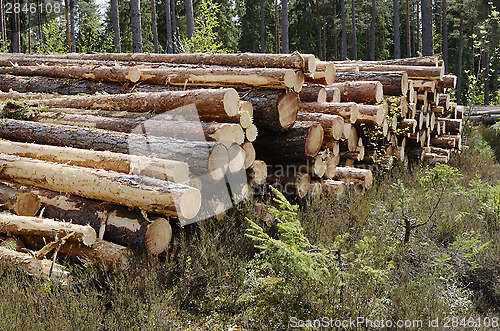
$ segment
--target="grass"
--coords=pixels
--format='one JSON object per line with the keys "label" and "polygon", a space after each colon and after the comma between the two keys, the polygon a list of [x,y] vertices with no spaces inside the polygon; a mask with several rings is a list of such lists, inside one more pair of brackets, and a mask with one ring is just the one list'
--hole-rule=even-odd
{"label": "grass", "polygon": [[[401,215],[421,220],[427,219],[437,196],[426,188],[420,180],[432,170],[415,165],[409,170],[399,166],[377,179],[375,186],[364,195],[349,194],[339,199],[332,196],[313,201],[301,202],[297,216],[308,244],[303,249],[286,240],[286,232],[266,226],[261,216],[248,203],[233,209],[221,220],[208,220],[183,229],[177,228],[173,246],[166,257],[153,257],[138,253],[131,269],[121,273],[107,273],[86,265],[73,267],[71,285],[63,287],[25,275],[6,265],[0,265],[0,317],[3,329],[122,330],[228,330],[232,325],[251,330],[287,330],[290,318],[313,319],[326,316],[336,319],[355,318],[361,316],[374,319],[420,319],[426,321],[436,318],[498,316],[500,311],[500,167],[479,135],[471,140],[471,148],[452,158],[451,163],[461,174],[459,185],[443,191],[439,205],[429,223],[412,231],[409,244],[403,245],[404,229]],[[312,280],[292,265],[283,269],[275,258],[280,249],[262,252],[247,235],[250,224],[245,218],[251,219],[280,244],[288,243],[292,251],[307,257],[315,250],[320,251],[316,264],[328,271]],[[402,180],[404,192],[394,184]]]}

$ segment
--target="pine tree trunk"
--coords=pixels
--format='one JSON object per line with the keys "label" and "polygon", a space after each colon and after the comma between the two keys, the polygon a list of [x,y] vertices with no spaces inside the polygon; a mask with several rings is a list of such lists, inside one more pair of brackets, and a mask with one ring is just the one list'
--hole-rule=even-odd
{"label": "pine tree trunk", "polygon": [[166,36],[167,40],[166,53],[168,54],[172,54],[173,52],[173,43],[172,24],[171,9],[171,5],[170,0],[166,0],[165,2],[166,10]]}
{"label": "pine tree trunk", "polygon": [[70,34],[71,52],[76,52],[76,29],[74,8],[75,0],[69,0],[70,29]]}
{"label": "pine tree trunk", "polygon": [[355,11],[355,0],[353,0],[351,1],[352,5],[352,14],[351,12],[352,18],[352,49],[353,55],[352,53],[353,58],[351,59],[356,60],[357,58],[357,41],[356,30]]}
{"label": "pine tree trunk", "polygon": [[399,0],[393,0],[394,22],[393,20],[394,40],[394,58],[398,59],[401,58],[401,52],[400,35],[400,31],[399,24],[400,26],[399,11]]}
{"label": "pine tree trunk", "polygon": [[40,43],[43,43],[43,35],[42,22],[41,11],[41,7],[40,0],[37,0],[36,3],[37,7],[36,12],[37,10],[37,15],[38,33],[38,38]]}
{"label": "pine tree trunk", "polygon": [[444,64],[445,68],[445,75],[448,71],[448,42],[447,21],[447,5],[446,0],[442,0],[442,16],[443,20],[442,25],[442,46],[443,52],[442,50]]}
{"label": "pine tree trunk", "polygon": [[416,30],[417,34],[416,41],[416,55],[421,50],[420,46],[421,42],[421,38],[420,19],[421,12],[420,7],[421,9],[419,0],[416,3],[416,11],[417,23],[416,21],[417,26]]}
{"label": "pine tree trunk", "polygon": [[71,37],[70,28],[69,9],[69,0],[64,0],[65,20],[65,29],[66,37],[65,41],[66,45],[66,50],[68,53],[71,49]]}
{"label": "pine tree trunk", "polygon": [[140,0],[130,0],[131,17],[132,35],[132,51],[135,53],[141,53],[143,45],[142,40],[141,12],[140,7]]}
{"label": "pine tree trunk", "polygon": [[457,80],[457,103],[461,105],[462,103],[462,82],[463,48],[463,15],[464,17],[463,10],[463,0],[461,0],[460,14],[459,33],[458,56]]}
{"label": "pine tree trunk", "polygon": [[192,0],[185,0],[186,19],[187,33],[188,39],[192,39],[192,38],[194,34],[194,22],[193,5]]}
{"label": "pine tree trunk", "polygon": [[152,25],[153,41],[154,47],[154,51],[155,53],[159,53],[158,33],[157,28],[156,6],[156,2],[155,0],[151,0],[151,11]]}
{"label": "pine tree trunk", "polygon": [[406,0],[406,26],[407,44],[407,57],[411,57],[412,56],[411,43],[411,39],[410,22],[410,18],[409,9],[410,5],[409,4],[409,0]]}
{"label": "pine tree trunk", "polygon": [[266,52],[265,43],[265,0],[260,0],[260,45],[260,49],[261,53],[265,53]]}
{"label": "pine tree trunk", "polygon": [[345,6],[345,0],[340,0],[341,8],[341,22],[342,26],[341,39],[341,56],[340,60],[346,60],[347,58],[347,34],[346,27]]}
{"label": "pine tree trunk", "polygon": [[317,35],[317,48],[318,56],[320,60],[325,60],[322,55],[322,50],[321,52],[322,46],[322,36],[320,19],[319,2],[319,0],[315,0],[316,11],[316,15]]}
{"label": "pine tree trunk", "polygon": [[5,15],[5,13],[4,0],[0,0],[0,46],[2,50],[5,48],[7,40],[6,35]]}
{"label": "pine tree trunk", "polygon": [[[334,46],[334,51],[333,58],[334,60],[338,60],[339,55],[338,52],[338,36],[336,26],[334,23],[332,27],[333,33],[334,40],[333,38]],[[337,1],[335,0],[333,2],[333,16],[336,20],[337,16]],[[374,1],[376,0],[372,0]]]}
{"label": "pine tree trunk", "polygon": [[[12,12],[11,22],[12,28],[12,36],[11,40],[12,50],[13,53],[20,53],[21,51],[20,29],[20,12],[13,9]],[[13,3],[15,5],[20,5],[19,0],[14,0]]]}
{"label": "pine tree trunk", "polygon": [[281,23],[282,31],[282,53],[284,54],[288,54],[289,52],[289,40],[288,29],[289,25],[288,18],[288,0],[281,0],[282,8],[282,19]]}
{"label": "pine tree trunk", "polygon": [[[176,53],[178,52],[177,39],[175,38],[178,38],[177,33],[177,26],[176,7],[176,0],[171,0],[171,8],[172,25],[173,51],[172,53]],[[167,1],[169,0],[165,0]]]}
{"label": "pine tree trunk", "polygon": [[111,0],[111,19],[113,31],[113,39],[115,50],[117,53],[121,53],[121,45],[120,34],[119,13],[119,5],[118,0]]}
{"label": "pine tree trunk", "polygon": [[422,54],[425,56],[429,55],[433,55],[433,45],[432,22],[432,11],[431,0],[421,0],[421,4],[422,8],[421,7],[422,21]]}
{"label": "pine tree trunk", "polygon": [[375,48],[376,42],[375,40],[376,36],[375,31],[376,33],[376,0],[372,0],[371,17],[372,21],[371,22],[371,29],[370,52],[370,59],[375,62]]}

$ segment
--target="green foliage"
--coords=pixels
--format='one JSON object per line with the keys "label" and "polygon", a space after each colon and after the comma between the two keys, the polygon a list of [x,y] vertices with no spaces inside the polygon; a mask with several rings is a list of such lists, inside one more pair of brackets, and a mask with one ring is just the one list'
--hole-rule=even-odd
{"label": "green foliage", "polygon": [[190,39],[186,39],[184,42],[185,50],[195,53],[198,52],[205,52],[218,53],[225,52],[223,45],[216,32],[220,24],[218,19],[218,15],[221,5],[210,0],[202,0],[198,8],[195,18],[195,27],[194,36]]}
{"label": "green foliage", "polygon": [[80,0],[78,8],[78,20],[79,28],[77,36],[77,51],[82,53],[103,52],[108,52],[113,50],[112,42],[112,36],[106,33],[102,20],[100,19],[96,4],[94,0]]}
{"label": "green foliage", "polygon": [[59,53],[63,53],[67,52],[65,41],[65,25],[63,20],[59,18],[55,18],[48,21],[42,27],[44,38],[44,42],[38,44],[36,48],[38,53],[48,53],[52,52]]}

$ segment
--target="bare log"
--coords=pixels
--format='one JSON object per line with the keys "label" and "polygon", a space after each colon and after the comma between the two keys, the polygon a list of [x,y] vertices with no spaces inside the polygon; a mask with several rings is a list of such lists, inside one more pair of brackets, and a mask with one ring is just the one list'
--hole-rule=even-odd
{"label": "bare log", "polygon": [[199,210],[201,202],[201,196],[199,191],[186,185],[144,177],[124,174],[101,170],[58,164],[1,154],[0,159],[0,165],[3,170],[0,177],[25,185],[33,185],[51,190],[69,193],[92,199],[101,200],[168,216],[176,216],[190,219],[196,216]]}
{"label": "bare log", "polygon": [[373,127],[377,126],[381,126],[384,120],[386,113],[384,105],[358,105],[359,110],[359,114],[356,123],[363,123],[368,126]]}
{"label": "bare log", "polygon": [[378,103],[383,100],[383,88],[382,84],[378,81],[349,81],[345,82],[339,83],[334,83],[329,86],[329,88],[334,87],[339,89],[341,96],[341,102],[352,102],[361,103],[374,104]]}
{"label": "bare log", "polygon": [[359,109],[356,103],[351,103],[311,103],[301,102],[300,107],[300,112],[315,113],[321,113],[340,116],[351,123],[355,123],[358,117],[359,113]]}
{"label": "bare log", "polygon": [[405,95],[408,90],[408,74],[403,71],[387,71],[377,72],[363,71],[365,72],[349,73],[337,73],[336,78],[336,82],[357,81],[379,81],[383,85],[383,89],[384,95],[394,95],[398,96]]}
{"label": "bare log", "polygon": [[307,102],[326,102],[327,95],[326,90],[323,86],[317,85],[315,86],[305,86],[299,94],[300,101]]}
{"label": "bare log", "polygon": [[333,63],[325,61],[317,61],[316,66],[316,70],[315,72],[305,76],[305,81],[311,84],[315,84],[328,85],[332,84],[335,80],[335,66]]}
{"label": "bare log", "polygon": [[319,123],[323,128],[325,136],[325,139],[331,138],[337,140],[341,138],[343,132],[344,124],[344,120],[341,116],[319,113],[315,113],[299,112],[297,115],[297,121],[311,121]]}
{"label": "bare log", "polygon": [[362,182],[365,188],[371,188],[373,181],[373,176],[371,171],[366,169],[362,169],[350,167],[337,167],[336,173],[333,179],[347,181],[349,182],[356,181]]}

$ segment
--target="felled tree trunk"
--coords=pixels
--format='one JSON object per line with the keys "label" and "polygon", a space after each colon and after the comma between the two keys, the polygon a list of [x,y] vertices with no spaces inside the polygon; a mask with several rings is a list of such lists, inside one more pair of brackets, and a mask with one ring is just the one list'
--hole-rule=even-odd
{"label": "felled tree trunk", "polygon": [[299,112],[297,115],[297,121],[311,121],[319,123],[323,127],[325,139],[331,138],[336,140],[341,139],[344,128],[344,120],[341,116],[319,113],[315,113]]}
{"label": "felled tree trunk", "polygon": [[335,87],[339,89],[341,97],[341,102],[352,102],[361,103],[374,104],[378,103],[383,100],[383,88],[382,84],[378,81],[350,81],[352,82],[334,83],[328,87]]}
{"label": "felled tree trunk", "polygon": [[337,73],[336,78],[336,82],[359,81],[379,81],[383,85],[383,89],[384,95],[393,95],[400,96],[406,94],[408,90],[408,74],[402,71],[380,72],[373,72],[366,71],[362,72],[347,72]]}
{"label": "felled tree trunk", "polygon": [[4,184],[0,183],[0,200],[1,208],[8,210],[17,215],[22,216],[35,216],[40,209],[41,205],[39,197],[35,194],[12,188]]}
{"label": "felled tree trunk", "polygon": [[301,102],[300,107],[300,112],[317,113],[321,113],[340,116],[354,124],[358,118],[359,110],[357,104],[353,103],[311,103]]}
{"label": "felled tree trunk", "polygon": [[175,216],[190,219],[197,215],[201,201],[201,196],[198,190],[185,185],[144,177],[129,175],[101,170],[58,164],[1,154],[0,159],[0,165],[3,169],[0,177],[22,184],[33,185],[48,189],[77,195],[93,199],[101,200],[168,216]]}
{"label": "felled tree trunk", "polygon": [[359,110],[359,114],[356,123],[363,123],[368,126],[373,127],[377,126],[381,126],[386,116],[386,112],[384,106],[385,105],[358,105]]}
{"label": "felled tree trunk", "polygon": [[307,102],[326,102],[326,96],[327,98],[326,89],[322,86],[317,85],[319,86],[304,86],[302,90],[299,94],[300,101]]}

